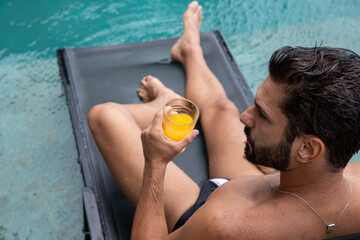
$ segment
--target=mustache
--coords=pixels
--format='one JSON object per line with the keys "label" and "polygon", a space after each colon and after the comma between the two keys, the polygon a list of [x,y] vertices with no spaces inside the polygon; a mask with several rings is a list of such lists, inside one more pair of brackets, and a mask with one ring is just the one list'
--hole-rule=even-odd
{"label": "mustache", "polygon": [[246,152],[250,153],[251,152],[255,149],[255,143],[251,136],[251,131],[249,127],[247,126],[244,127],[245,136],[246,134],[247,143],[245,151]]}
{"label": "mustache", "polygon": [[250,134],[250,128],[247,126],[244,127],[244,132],[248,140],[252,140]]}

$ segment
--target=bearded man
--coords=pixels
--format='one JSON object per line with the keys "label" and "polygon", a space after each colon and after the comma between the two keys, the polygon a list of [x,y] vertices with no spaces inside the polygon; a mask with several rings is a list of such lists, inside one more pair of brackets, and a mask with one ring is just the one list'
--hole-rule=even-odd
{"label": "bearded man", "polygon": [[[325,47],[304,48],[283,47],[273,54],[269,63],[269,74],[257,90],[254,105],[241,114],[236,107],[227,97],[223,87],[207,66],[201,49],[199,32],[202,20],[202,9],[197,2],[191,2],[183,17],[184,33],[171,49],[171,58],[183,64],[186,74],[186,86],[185,97],[196,103],[201,112],[200,121],[204,133],[209,159],[209,175],[211,179],[200,188],[170,160],[188,145],[198,134],[196,130],[177,143],[164,136],[162,129],[162,106],[171,99],[182,97],[163,85],[156,77],[149,76],[142,78],[138,94],[145,104],[126,104],[106,103],[92,107],[88,117],[89,125],[99,148],[117,183],[125,195],[136,206],[136,210],[131,239],[322,239],[360,231],[360,189],[360,162],[347,163],[360,147],[360,57],[350,50]],[[279,170],[271,174],[265,174],[268,169],[259,165]]]}

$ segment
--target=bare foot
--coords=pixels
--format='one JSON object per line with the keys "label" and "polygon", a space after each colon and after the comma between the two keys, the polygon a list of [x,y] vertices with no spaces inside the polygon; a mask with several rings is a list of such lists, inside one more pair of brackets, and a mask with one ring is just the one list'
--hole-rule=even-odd
{"label": "bare foot", "polygon": [[183,59],[187,52],[187,51],[193,49],[191,48],[196,48],[201,51],[200,42],[200,29],[202,22],[202,7],[195,0],[189,4],[187,9],[183,16],[183,27],[184,29],[183,34],[180,38],[174,45],[171,50],[171,56],[173,60],[183,63]]}
{"label": "bare foot", "polygon": [[137,91],[138,96],[146,103],[148,103],[154,101],[161,103],[162,105],[164,104],[171,99],[176,98],[182,98],[181,96],[177,94],[172,90],[166,87],[159,79],[154,77],[150,75],[148,75],[143,78],[140,82],[140,86]]}

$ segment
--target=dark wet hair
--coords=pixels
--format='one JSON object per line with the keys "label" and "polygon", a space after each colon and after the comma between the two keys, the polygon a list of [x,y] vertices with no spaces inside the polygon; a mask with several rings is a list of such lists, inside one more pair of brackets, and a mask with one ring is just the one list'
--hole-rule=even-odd
{"label": "dark wet hair", "polygon": [[325,47],[315,47],[311,48],[297,47],[295,48],[287,46],[274,51],[269,63],[269,71],[270,77],[275,83],[284,84],[284,90],[285,98],[279,107],[289,121],[288,128],[294,138],[303,134],[313,135],[318,137],[325,143],[327,157],[333,172],[338,171],[346,166],[351,157],[360,149],[360,59],[359,55],[352,51],[346,49]]}

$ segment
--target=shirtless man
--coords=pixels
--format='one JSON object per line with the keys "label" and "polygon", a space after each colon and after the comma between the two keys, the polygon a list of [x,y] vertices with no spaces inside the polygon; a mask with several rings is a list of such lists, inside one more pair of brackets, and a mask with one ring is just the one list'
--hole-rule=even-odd
{"label": "shirtless man", "polygon": [[[335,55],[347,56],[351,53],[321,48],[307,49],[286,47],[276,52],[270,62],[270,73],[257,90],[255,104],[240,115],[234,104],[228,99],[222,86],[206,65],[200,45],[199,32],[202,20],[202,9],[197,2],[191,2],[183,17],[184,33],[171,50],[172,59],[183,64],[186,72],[186,86],[185,97],[196,103],[201,113],[200,119],[207,146],[210,178],[222,178],[215,181],[219,187],[210,195],[209,189],[217,188],[213,182],[209,182],[200,195],[209,195],[207,201],[197,210],[192,207],[197,201],[201,189],[171,161],[176,154],[189,144],[199,133],[195,130],[180,142],[172,141],[164,136],[161,126],[162,120],[161,108],[169,99],[181,97],[151,76],[143,77],[138,94],[145,103],[124,105],[109,103],[94,106],[87,117],[96,142],[117,183],[129,200],[137,207],[133,224],[132,239],[322,239],[360,231],[360,176],[360,162],[346,164],[360,146],[359,117],[360,71],[359,56],[354,55],[352,60],[348,57],[347,63],[334,64],[337,60],[327,58],[325,70],[345,72],[328,77],[325,73],[312,77],[321,70],[321,60],[307,70],[299,65],[312,65],[316,51],[318,58],[323,53],[324,57]],[[320,88],[312,85],[313,81],[298,86],[286,81],[290,73],[300,73],[290,77],[302,80],[298,76],[323,80],[333,77],[353,80],[343,80],[334,87],[331,80]],[[264,175],[263,169],[253,164],[257,164],[278,169],[276,173]],[[288,73],[289,64],[297,68]],[[286,103],[295,104],[296,108],[290,108]],[[313,75],[298,71],[313,71]],[[290,57],[298,53],[296,60]],[[312,95],[305,94],[312,90]]]}

